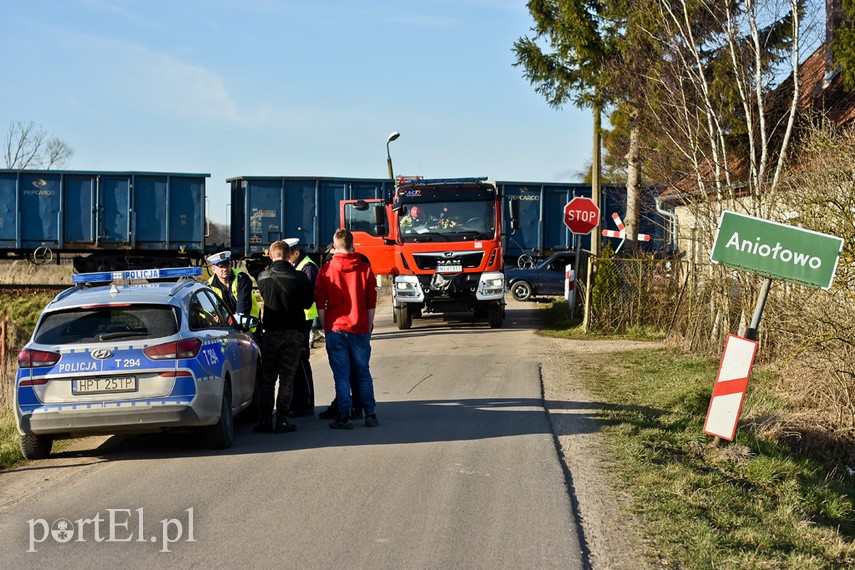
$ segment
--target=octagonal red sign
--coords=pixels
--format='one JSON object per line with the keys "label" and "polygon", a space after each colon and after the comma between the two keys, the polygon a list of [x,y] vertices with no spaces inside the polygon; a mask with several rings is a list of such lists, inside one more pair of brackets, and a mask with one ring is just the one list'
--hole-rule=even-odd
{"label": "octagonal red sign", "polygon": [[600,217],[600,211],[596,204],[590,199],[586,197],[576,197],[567,203],[564,209],[564,222],[571,232],[575,234],[587,234],[597,227]]}

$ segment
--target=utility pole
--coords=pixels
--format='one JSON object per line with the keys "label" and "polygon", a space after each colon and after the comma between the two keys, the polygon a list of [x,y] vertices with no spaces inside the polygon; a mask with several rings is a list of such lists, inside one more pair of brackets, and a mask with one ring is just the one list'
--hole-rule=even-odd
{"label": "utility pole", "polygon": [[[601,200],[600,178],[601,172],[601,109],[598,92],[595,92],[593,110],[593,144],[592,167],[592,200],[602,213]],[[583,319],[583,328],[586,333],[590,328],[591,315],[592,287],[595,281],[595,266],[592,258],[599,256],[601,228],[600,219],[591,234],[591,254],[587,261],[585,296]]]}

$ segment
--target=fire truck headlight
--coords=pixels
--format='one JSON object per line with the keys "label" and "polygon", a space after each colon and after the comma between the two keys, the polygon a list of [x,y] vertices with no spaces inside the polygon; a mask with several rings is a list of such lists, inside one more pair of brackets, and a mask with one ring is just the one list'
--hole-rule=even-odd
{"label": "fire truck headlight", "polygon": [[395,279],[394,295],[396,299],[402,301],[421,302],[424,298],[424,294],[418,281],[417,277],[409,275],[398,275]]}
{"label": "fire truck headlight", "polygon": [[502,273],[494,272],[482,274],[480,278],[476,296],[479,300],[494,299],[503,297],[505,290],[505,279]]}

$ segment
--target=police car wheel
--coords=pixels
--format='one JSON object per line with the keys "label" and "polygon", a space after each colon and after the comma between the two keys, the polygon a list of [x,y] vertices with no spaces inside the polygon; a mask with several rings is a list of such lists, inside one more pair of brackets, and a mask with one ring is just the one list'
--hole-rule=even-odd
{"label": "police car wheel", "polygon": [[43,459],[49,456],[51,451],[53,442],[52,438],[32,435],[19,435],[21,452],[24,458],[31,460],[39,459]]}
{"label": "police car wheel", "polygon": [[219,422],[204,429],[208,446],[212,449],[224,449],[230,447],[233,441],[234,435],[234,423],[231,408],[231,391],[228,381],[224,386]]}

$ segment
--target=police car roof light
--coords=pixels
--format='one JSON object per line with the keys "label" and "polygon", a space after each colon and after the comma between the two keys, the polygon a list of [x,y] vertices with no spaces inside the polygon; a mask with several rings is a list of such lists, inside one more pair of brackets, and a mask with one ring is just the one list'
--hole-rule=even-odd
{"label": "police car roof light", "polygon": [[137,279],[163,279],[200,276],[203,273],[201,267],[182,267],[180,268],[146,269],[127,270],[123,271],[86,273],[72,275],[72,281],[77,284],[92,283],[102,283],[116,281],[127,281]]}

